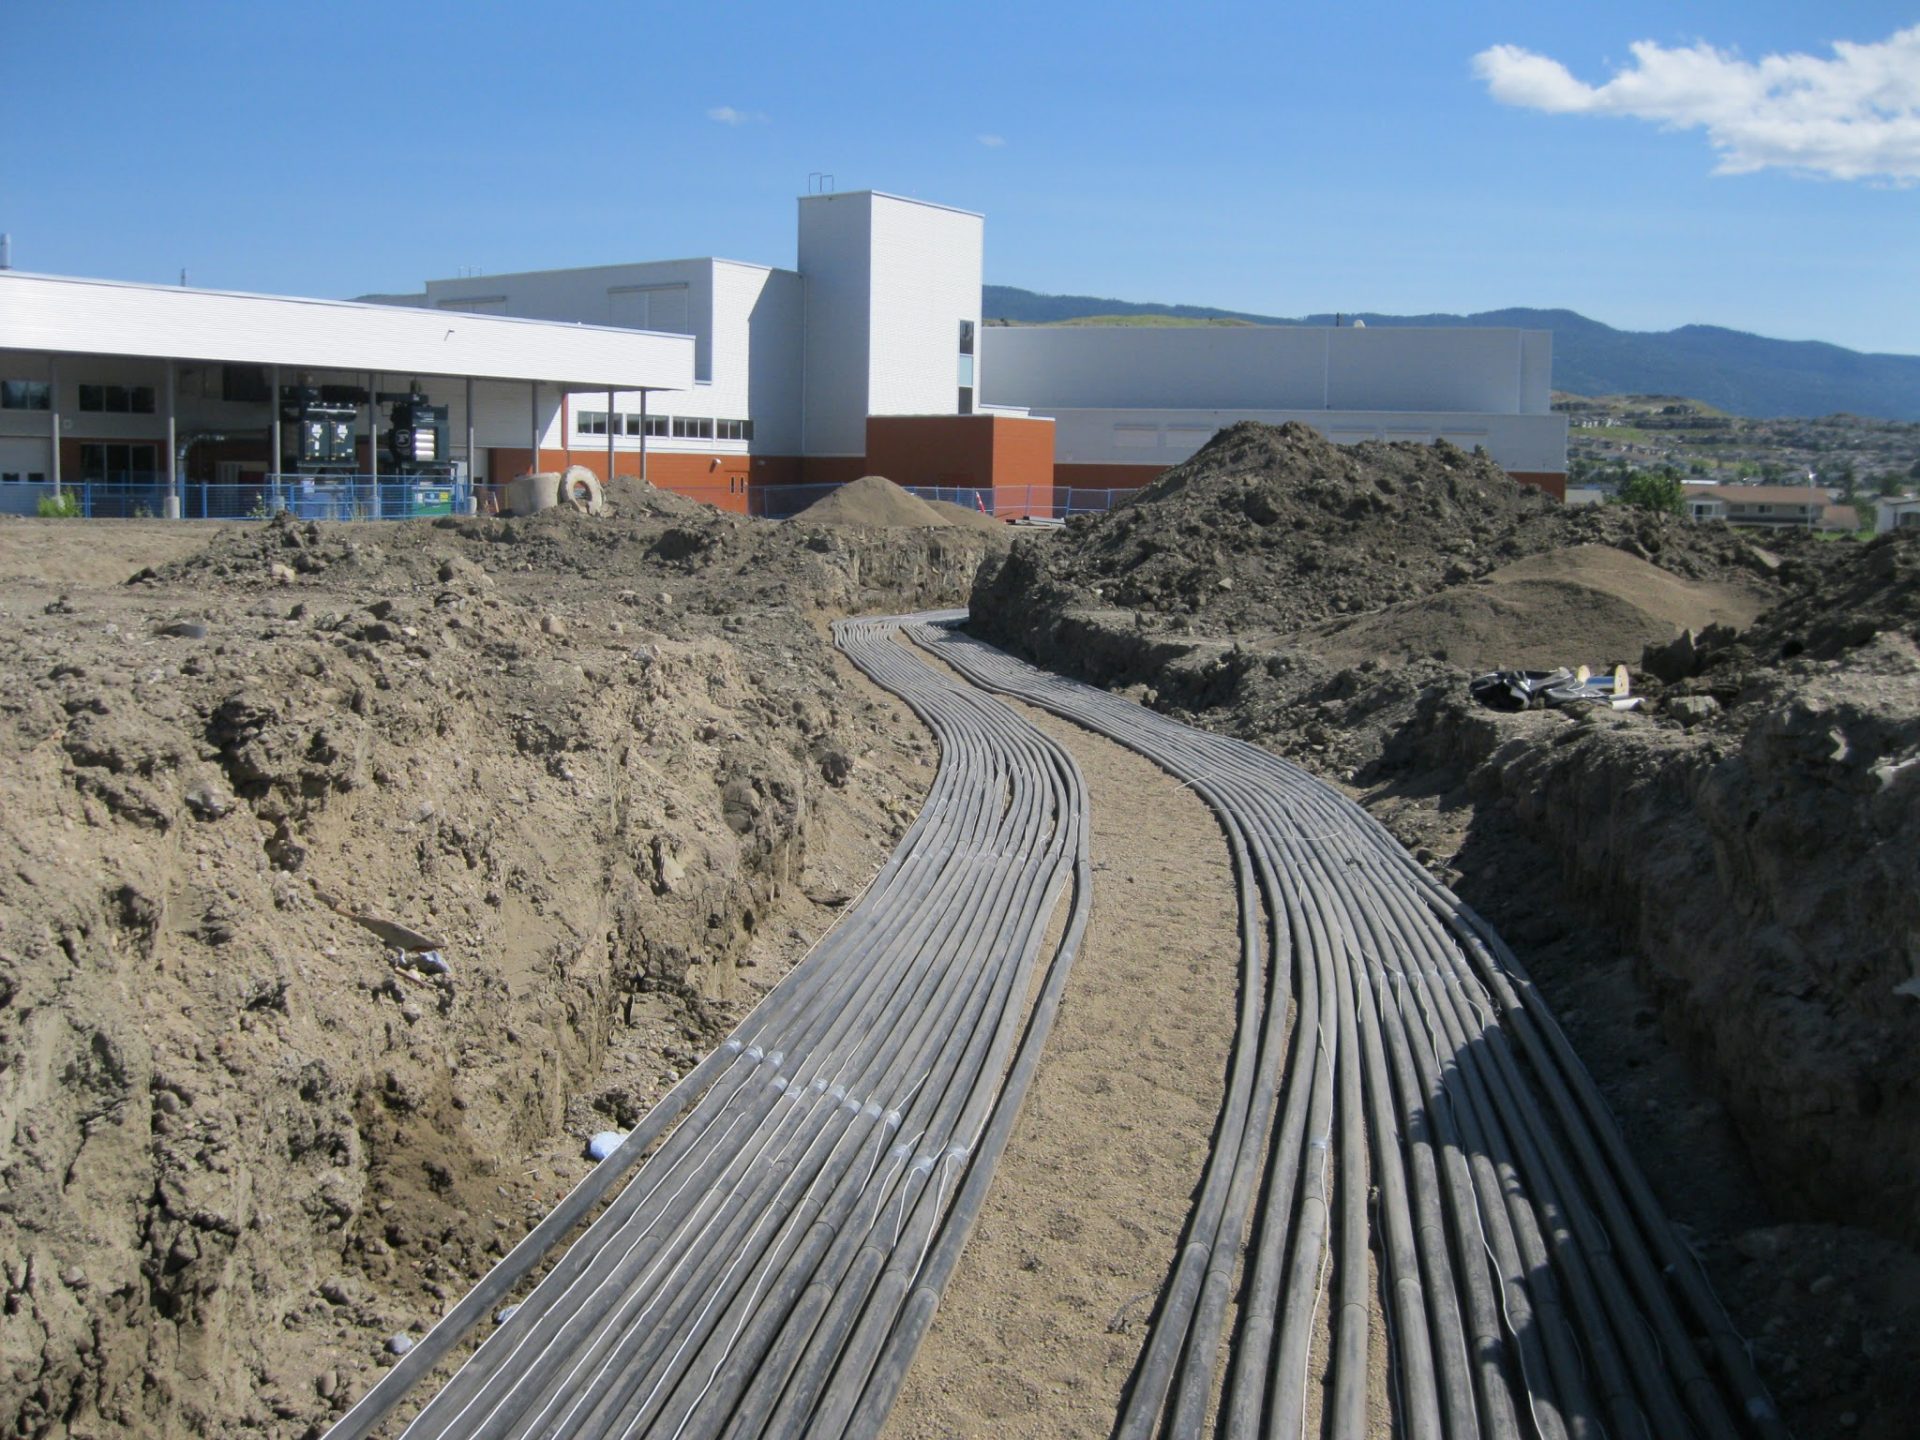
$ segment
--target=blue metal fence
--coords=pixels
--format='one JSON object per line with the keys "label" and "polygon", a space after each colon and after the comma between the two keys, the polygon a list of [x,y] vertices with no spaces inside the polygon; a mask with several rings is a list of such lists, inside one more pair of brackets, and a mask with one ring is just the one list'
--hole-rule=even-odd
{"label": "blue metal fence", "polygon": [[264,475],[245,483],[218,483],[183,479],[171,493],[165,475],[133,474],[106,480],[85,479],[63,486],[85,518],[166,518],[176,513],[169,501],[178,496],[177,518],[225,520],[267,519],[284,510],[299,519],[332,520],[407,519],[466,512],[473,489],[466,482],[412,477],[353,475]]}
{"label": "blue metal fence", "polygon": [[[300,520],[347,521],[418,518],[469,512],[488,489],[461,481],[366,475],[259,475],[242,484],[183,480],[171,492],[165,475],[134,472],[107,479],[85,479],[62,486],[83,518],[267,519],[283,511]],[[1048,486],[946,487],[904,487],[921,499],[942,501],[1002,519],[1063,520],[1075,514],[1104,513],[1134,490]],[[696,499],[771,519],[788,519],[840,487],[838,483],[751,486],[743,493],[721,486],[686,485],[665,487]],[[4,504],[13,494],[0,495],[0,509],[34,513],[31,501],[52,493],[51,485],[17,485],[21,505]]]}

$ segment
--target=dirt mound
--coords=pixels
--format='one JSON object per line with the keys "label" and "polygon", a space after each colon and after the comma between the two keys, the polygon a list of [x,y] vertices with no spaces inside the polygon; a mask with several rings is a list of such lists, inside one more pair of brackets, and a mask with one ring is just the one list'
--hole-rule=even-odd
{"label": "dirt mound", "polygon": [[635,476],[620,476],[604,488],[605,499],[611,513],[630,517],[683,518],[712,510],[700,502],[654,485]]}
{"label": "dirt mound", "polygon": [[882,476],[865,476],[835,489],[793,517],[793,522],[800,524],[890,529],[944,526],[954,523],[926,503]]}
{"label": "dirt mound", "polygon": [[1303,423],[1275,427],[1249,422],[1225,429],[1193,456],[1107,515],[1069,525],[1067,537],[1027,563],[1028,574],[985,574],[976,611],[1031,609],[1035,585],[1077,593],[1072,602],[1199,618],[1225,630],[1291,630],[1314,622],[1433,594],[1448,585],[1476,579],[1528,555],[1583,545],[1606,545],[1690,578],[1724,578],[1757,568],[1751,545],[1729,531],[1619,507],[1571,510],[1507,475],[1483,453],[1467,454],[1447,442],[1334,445]]}
{"label": "dirt mound", "polygon": [[[0,1410],[13,1434],[177,1437],[314,1431],[368,1387],[386,1338],[430,1324],[585,1171],[584,1135],[635,1120],[844,905],[907,822],[933,750],[907,713],[848,677],[819,622],[837,610],[910,609],[960,600],[990,538],[963,531],[810,531],[736,517],[653,491],[634,513],[345,524],[28,521],[0,527],[0,612],[13,639],[0,662],[0,1131],[8,1148],[0,1230],[8,1321],[0,1331]],[[409,931],[438,946],[431,961],[390,942]]]}
{"label": "dirt mound", "polygon": [[1544,668],[1583,663],[1599,666],[1625,662],[1637,665],[1645,645],[1668,642],[1684,630],[1700,631],[1717,624],[1745,627],[1762,609],[1763,594],[1754,583],[1686,580],[1618,550],[1587,544],[1529,557],[1489,573],[1482,581],[1447,588],[1432,596],[1397,604],[1355,619],[1327,622],[1301,633],[1300,641],[1335,663],[1356,664],[1369,659],[1400,661],[1427,656],[1476,670],[1510,666]]}
{"label": "dirt mound", "polygon": [[1830,563],[1797,568],[1787,576],[1797,592],[1763,617],[1741,640],[1755,656],[1775,655],[1787,659],[1802,654],[1819,660],[1832,660],[1883,635],[1902,635],[1920,644],[1920,532],[1896,531],[1863,545],[1829,545]]}

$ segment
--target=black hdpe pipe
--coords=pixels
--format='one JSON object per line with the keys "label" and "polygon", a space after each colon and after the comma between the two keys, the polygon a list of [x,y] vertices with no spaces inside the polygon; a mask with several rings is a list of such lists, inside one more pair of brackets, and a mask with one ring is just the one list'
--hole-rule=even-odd
{"label": "black hdpe pipe", "polygon": [[[1523,1414],[1543,1434],[1599,1432],[1583,1369],[1588,1364],[1617,1434],[1647,1433],[1645,1402],[1668,1434],[1782,1434],[1735,1334],[1633,1165],[1596,1090],[1499,939],[1356,806],[1267,753],[1192,731],[1110,696],[1039,673],[965,638],[948,635],[934,648],[975,681],[1045,707],[1148,755],[1214,805],[1279,807],[1286,817],[1272,837],[1302,842],[1291,863],[1306,889],[1337,905],[1369,942],[1351,957],[1355,990],[1341,1017],[1364,1003],[1376,1093],[1390,1102],[1406,1141],[1375,1135],[1410,1153],[1414,1192],[1389,1198],[1382,1225],[1400,1230],[1400,1270],[1417,1260],[1390,1335],[1400,1406],[1408,1406],[1406,1319],[1417,1300],[1424,1313],[1448,1434],[1464,1423],[1474,1401],[1481,1433],[1515,1434]],[[1240,1324],[1243,1341],[1266,1325],[1280,1214],[1298,1214],[1306,1241],[1287,1268],[1277,1343],[1266,1397],[1248,1355],[1237,1357],[1225,1415],[1228,1426],[1249,1426],[1266,1399],[1270,1435],[1288,1434],[1278,1416],[1297,1413],[1281,1356],[1303,1332],[1318,1282],[1309,1186],[1313,1169],[1290,1161],[1289,1103],[1266,1177],[1265,1217]],[[1717,1383],[1698,1366],[1652,1258],[1657,1255],[1712,1345],[1722,1373]],[[1533,1065],[1531,1080],[1510,1054],[1489,1002],[1477,998],[1483,977]],[[1358,1426],[1336,1362],[1329,1417],[1336,1432]],[[1297,960],[1303,974],[1327,937],[1313,937]],[[1624,1256],[1631,1287],[1612,1276],[1616,1250]],[[1317,1073],[1295,1057],[1287,1084]],[[1752,1429],[1735,1427],[1723,1385]],[[1534,1086],[1546,1093],[1557,1127],[1547,1123]],[[1358,1110],[1350,1081],[1336,1109]],[[1329,847],[1346,850],[1337,866],[1320,858]],[[1686,1395],[1686,1417],[1672,1403],[1676,1386]],[[1342,1183],[1350,1221],[1354,1187]],[[1554,1277],[1570,1286],[1564,1305]]]}
{"label": "black hdpe pipe", "polygon": [[[979,1115],[1009,1101],[999,1066],[1023,1017],[1027,974],[1073,866],[1072,843],[1084,847],[1084,806],[1070,759],[1032,732],[981,719],[1012,713],[920,665],[907,678],[885,623],[841,640],[851,652],[864,644],[870,662],[942,739],[942,769],[920,819],[848,917],[681,1088],[691,1102],[649,1118],[628,1148],[637,1157],[683,1114],[680,1126],[529,1300],[422,1415],[417,1434],[515,1434],[531,1403],[542,1424],[639,1421],[690,1360],[703,1327],[724,1309],[717,1295],[702,1293],[719,1271],[728,1315],[745,1314],[727,1283],[775,1274],[770,1257],[794,1255],[786,1221],[803,1178],[808,1196],[827,1191],[854,1213],[869,1193],[898,1186],[881,1153],[885,1140],[919,1121]],[[577,1377],[616,1354],[642,1361],[640,1377],[557,1416],[552,1381],[563,1372]],[[867,1099],[851,1108],[824,1080],[843,1075],[893,1095],[921,1070],[903,1116]],[[670,1238],[704,1237],[726,1258],[662,1262]],[[637,1304],[654,1307],[664,1326],[595,1323]],[[919,953],[942,924],[963,943],[936,964]],[[511,1278],[492,1295],[462,1302],[475,1317],[511,1289]],[[1085,886],[1081,879],[1068,934],[1084,927]],[[968,1179],[990,1173],[976,1155]],[[1028,1019],[1028,1044],[1045,1038]]]}

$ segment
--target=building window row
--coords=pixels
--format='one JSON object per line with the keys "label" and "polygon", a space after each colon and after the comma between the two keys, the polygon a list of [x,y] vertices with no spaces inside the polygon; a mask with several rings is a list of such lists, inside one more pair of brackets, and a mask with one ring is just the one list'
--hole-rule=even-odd
{"label": "building window row", "polygon": [[83,412],[149,414],[155,413],[155,392],[152,386],[138,386],[83,384],[78,387],[79,410]]}
{"label": "building window row", "polygon": [[[638,414],[616,412],[613,416],[613,434],[617,436],[637,437],[643,434],[650,437],[666,437],[670,434],[668,417],[656,415],[642,416]],[[608,412],[582,410],[575,413],[576,434],[605,436],[608,432]]]}
{"label": "building window row", "polygon": [[51,399],[51,387],[48,382],[28,380],[0,380],[0,409],[46,411],[50,409]]}

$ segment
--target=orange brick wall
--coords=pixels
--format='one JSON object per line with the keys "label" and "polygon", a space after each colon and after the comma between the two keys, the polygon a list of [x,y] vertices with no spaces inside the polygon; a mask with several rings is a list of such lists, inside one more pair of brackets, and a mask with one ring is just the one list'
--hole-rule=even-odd
{"label": "orange brick wall", "polygon": [[1564,472],[1516,472],[1507,472],[1519,482],[1542,490],[1563,503],[1566,498],[1566,486],[1567,478]]}
{"label": "orange brick wall", "polygon": [[869,416],[867,427],[869,469],[901,485],[991,490],[996,494],[995,513],[1013,517],[1050,504],[1050,497],[1028,496],[1032,487],[1050,488],[1053,484],[1054,427],[1051,420],[992,415],[954,416]]}
{"label": "orange brick wall", "polygon": [[[799,457],[700,454],[649,452],[646,471],[651,484],[730,510],[748,512],[747,492],[750,486],[799,483],[804,463]],[[494,448],[489,451],[489,474],[502,480],[528,472],[528,449]],[[606,477],[606,451],[577,448],[570,452],[570,463],[585,468],[604,481]],[[617,451],[614,470],[619,477],[637,477],[641,465],[636,451]],[[569,451],[542,449],[539,468],[549,471],[563,470],[569,462]]]}
{"label": "orange brick wall", "polygon": [[[840,484],[849,482],[871,473],[866,456],[809,456],[800,458],[795,462],[798,468],[797,483],[812,484]],[[790,483],[782,480],[767,483]]]}

